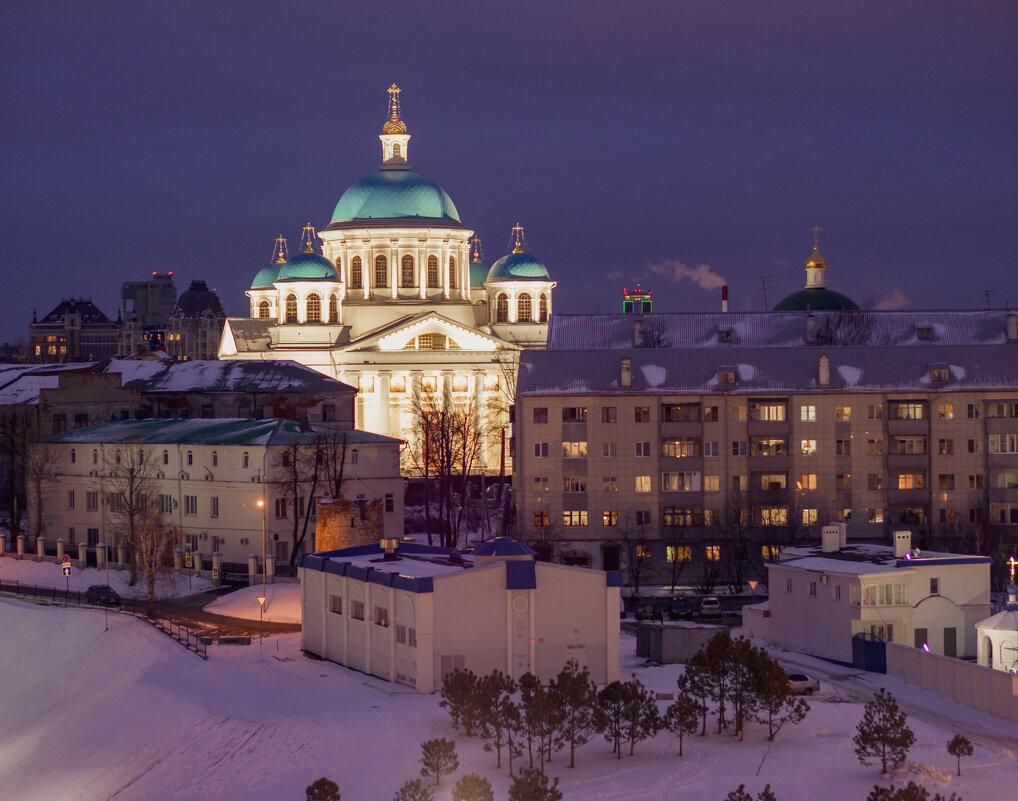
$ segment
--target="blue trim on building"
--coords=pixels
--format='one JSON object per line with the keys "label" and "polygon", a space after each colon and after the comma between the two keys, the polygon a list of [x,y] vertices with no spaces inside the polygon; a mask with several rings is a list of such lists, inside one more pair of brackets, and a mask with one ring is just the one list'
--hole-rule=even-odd
{"label": "blue trim on building", "polygon": [[613,571],[606,571],[606,586],[611,587],[623,587],[622,575],[620,571],[611,570]]}
{"label": "blue trim on building", "polygon": [[958,557],[932,558],[929,559],[921,557],[914,559],[900,559],[895,563],[894,567],[914,567],[948,565],[993,563],[990,557],[967,556],[960,556]]}
{"label": "blue trim on building", "polygon": [[504,562],[506,571],[506,587],[511,590],[516,589],[536,589],[536,563],[532,561],[509,561]]}

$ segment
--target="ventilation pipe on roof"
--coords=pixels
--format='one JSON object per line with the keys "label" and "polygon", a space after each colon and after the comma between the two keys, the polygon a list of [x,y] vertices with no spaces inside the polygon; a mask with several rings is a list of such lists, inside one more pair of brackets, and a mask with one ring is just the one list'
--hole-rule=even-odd
{"label": "ventilation pipe on roof", "polygon": [[728,288],[727,284],[721,286],[722,301],[721,308],[722,313],[727,313],[729,309],[728,306]]}
{"label": "ventilation pipe on roof", "polygon": [[825,353],[819,357],[819,385],[825,387],[830,386],[830,365],[829,358]]}
{"label": "ventilation pipe on roof", "polygon": [[807,344],[816,344],[817,340],[817,323],[815,315],[811,311],[806,318],[806,340]]}
{"label": "ventilation pipe on roof", "polygon": [[621,367],[621,386],[624,388],[630,388],[632,385],[632,376],[631,357],[623,357]]}
{"label": "ventilation pipe on roof", "polygon": [[643,324],[642,320],[636,319],[638,320],[634,320],[634,327],[633,342],[635,348],[643,347],[644,343],[644,339]]}
{"label": "ventilation pipe on roof", "polygon": [[1010,312],[1007,314],[1006,327],[1006,337],[1007,341],[1013,343],[1018,341],[1018,315],[1014,312]]}

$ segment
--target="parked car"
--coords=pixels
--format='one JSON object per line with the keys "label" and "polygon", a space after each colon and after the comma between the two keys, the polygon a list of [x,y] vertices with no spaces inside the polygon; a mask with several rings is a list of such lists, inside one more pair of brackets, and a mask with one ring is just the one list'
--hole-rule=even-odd
{"label": "parked car", "polygon": [[92,604],[121,605],[121,598],[117,592],[107,585],[92,585],[86,590],[85,597],[87,602]]}
{"label": "parked car", "polygon": [[820,684],[819,680],[802,673],[788,673],[788,680],[789,687],[794,694],[809,695],[820,691]]}
{"label": "parked car", "polygon": [[684,596],[677,596],[672,599],[669,608],[669,618],[673,620],[684,619],[691,619],[694,614],[695,603],[689,598]]}
{"label": "parked car", "polygon": [[700,600],[700,616],[704,618],[719,618],[723,615],[719,599],[715,596],[708,596]]}

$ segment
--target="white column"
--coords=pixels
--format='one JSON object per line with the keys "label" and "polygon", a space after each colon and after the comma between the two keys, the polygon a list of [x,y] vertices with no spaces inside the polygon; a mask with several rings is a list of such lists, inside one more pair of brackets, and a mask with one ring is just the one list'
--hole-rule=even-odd
{"label": "white column", "polygon": [[443,289],[444,298],[449,300],[450,294],[450,289],[448,269],[449,245],[445,242],[442,247],[439,262],[440,285]]}
{"label": "white column", "polygon": [[389,267],[388,277],[391,289],[391,295],[392,299],[398,299],[398,288],[399,284],[398,279],[400,271],[400,266],[398,262],[399,253],[397,240],[390,240],[389,246],[389,250],[388,269]]}
{"label": "white column", "polygon": [[389,409],[389,399],[390,379],[391,373],[388,371],[381,371],[378,376],[378,380],[376,390],[377,394],[378,412],[378,426],[376,430],[378,434],[388,435],[390,430]]}
{"label": "white column", "polygon": [[421,246],[426,244],[426,240],[419,240],[415,252],[415,267],[418,284],[418,297],[422,300],[426,299],[427,295],[427,259],[426,250]]}

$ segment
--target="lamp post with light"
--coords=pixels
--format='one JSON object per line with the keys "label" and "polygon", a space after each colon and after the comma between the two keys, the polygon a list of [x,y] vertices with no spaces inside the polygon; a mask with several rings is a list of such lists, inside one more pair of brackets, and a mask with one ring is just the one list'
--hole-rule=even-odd
{"label": "lamp post with light", "polygon": [[266,587],[267,583],[266,571],[267,557],[266,510],[266,504],[264,499],[259,499],[256,503],[257,507],[261,510],[263,542],[261,570],[263,577],[263,593],[257,598],[260,610],[259,621],[259,646],[260,658],[262,657],[263,641],[263,621],[265,604],[267,599],[267,591]]}

